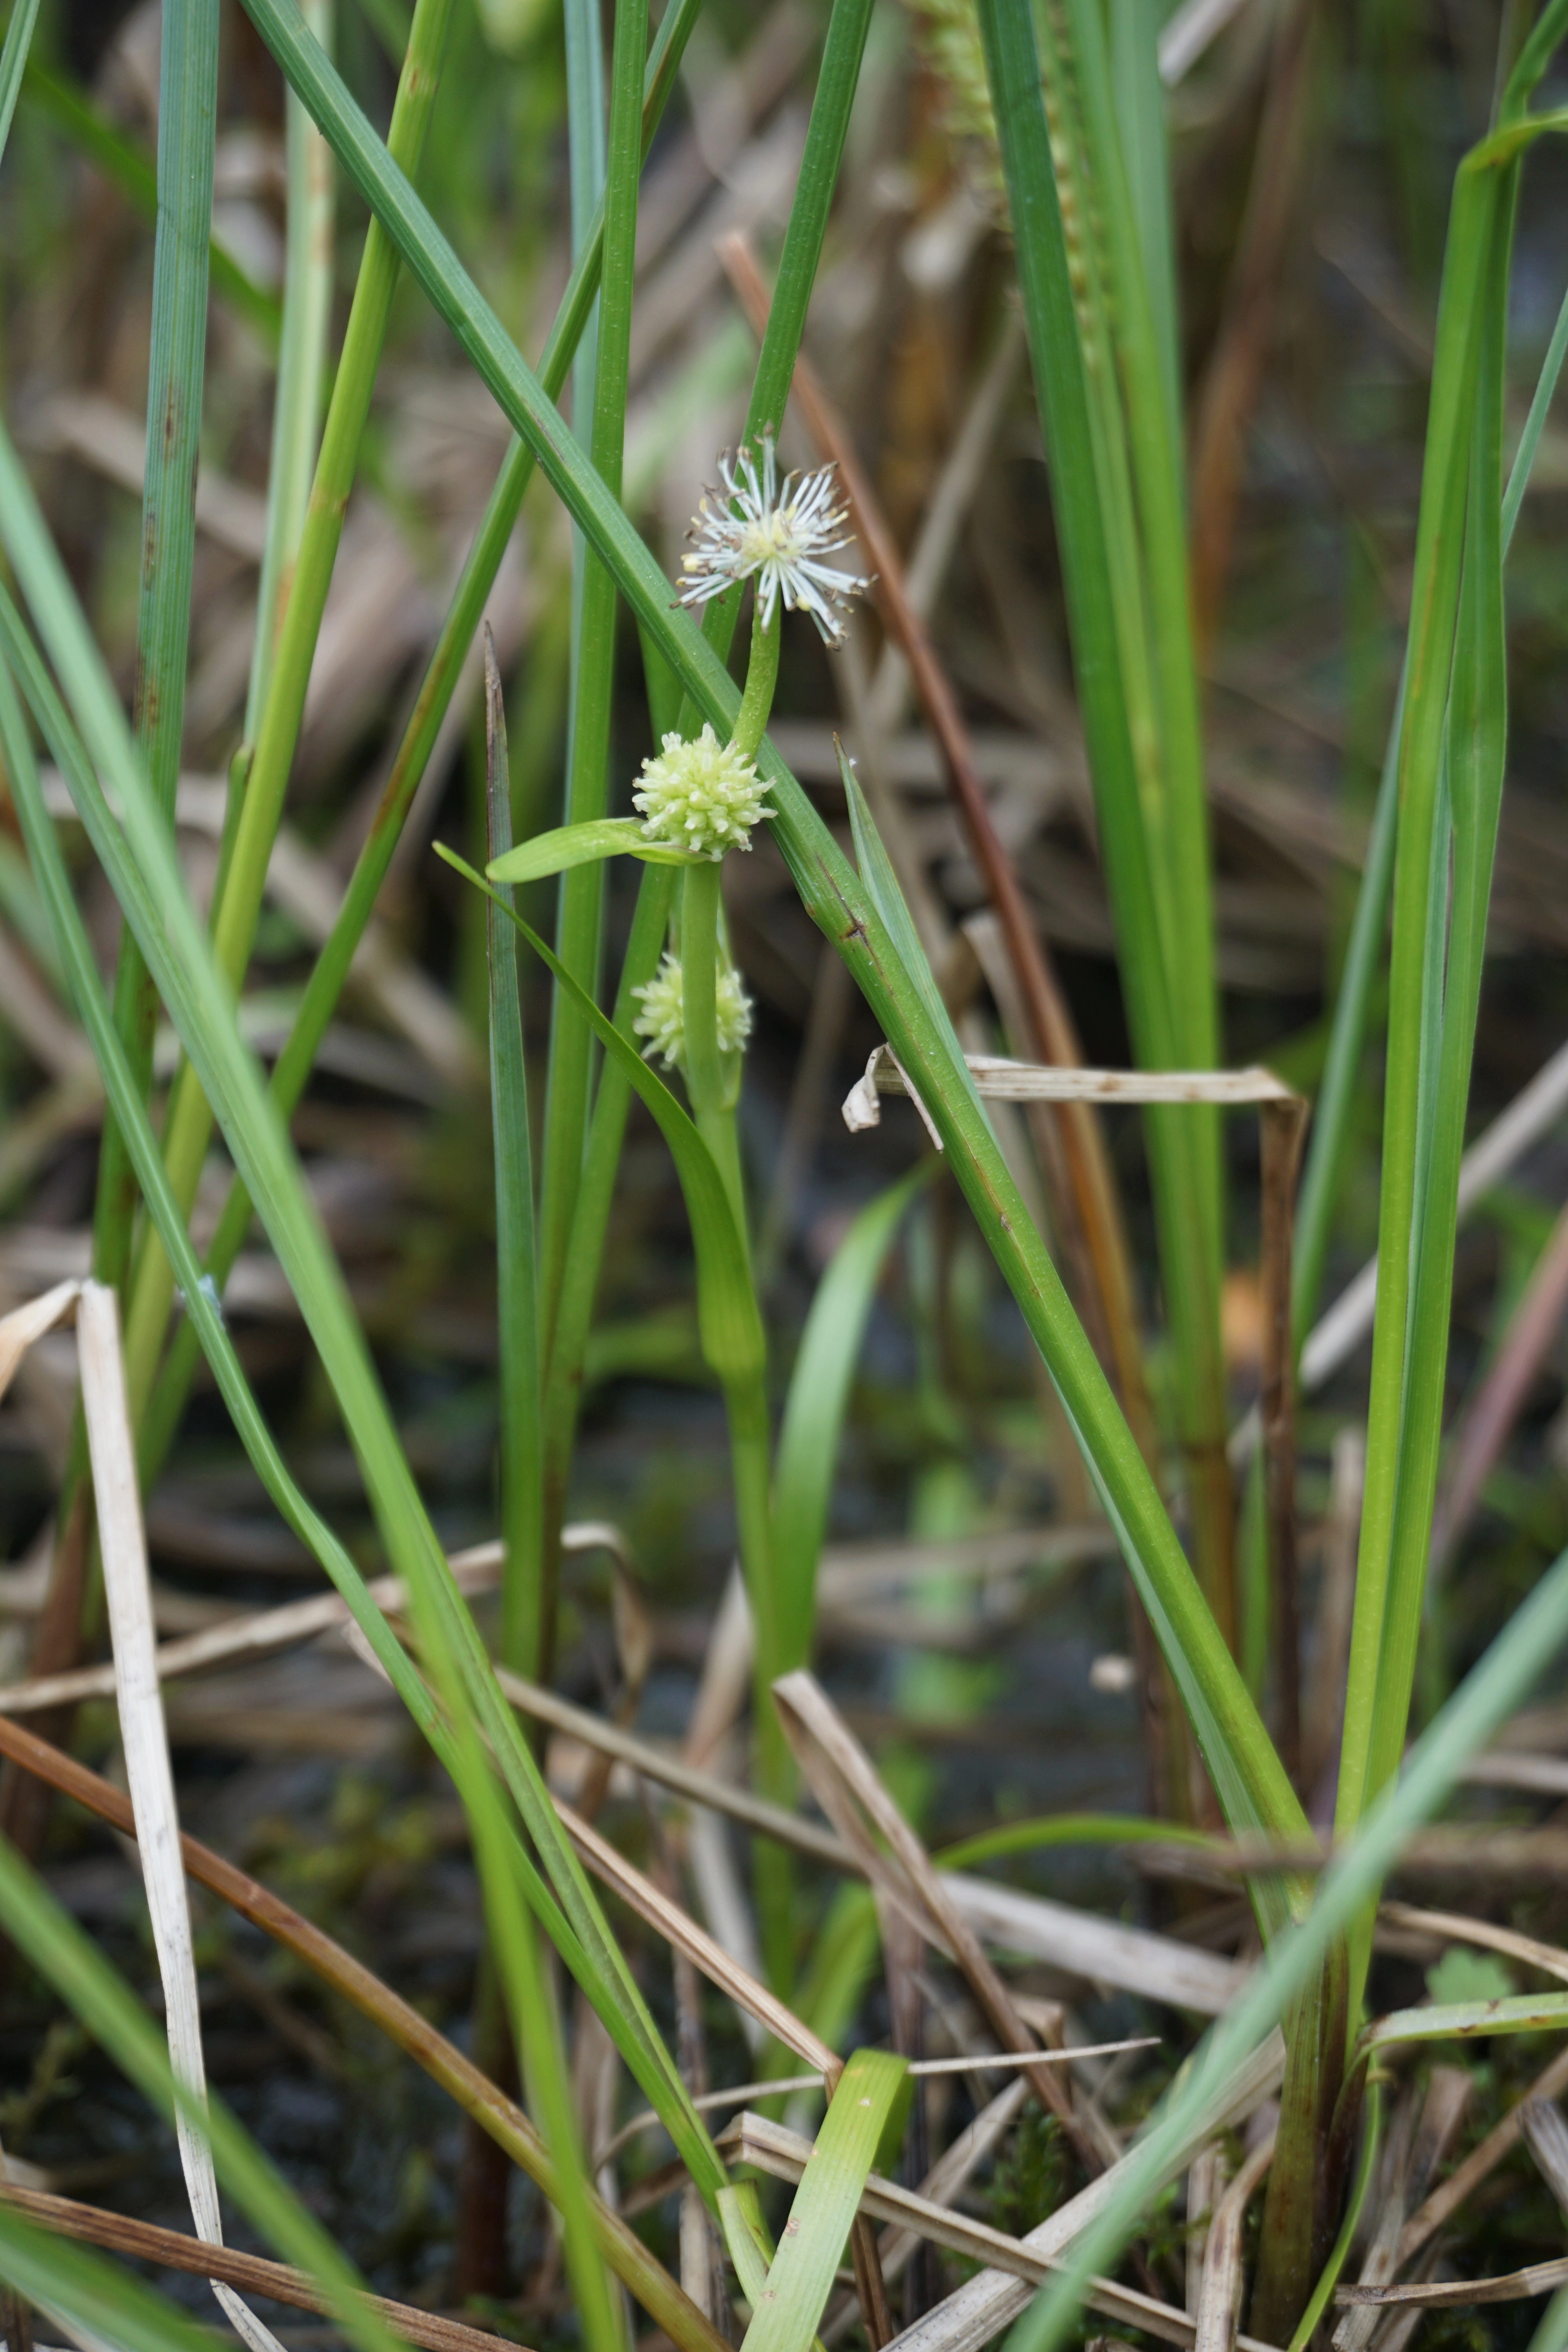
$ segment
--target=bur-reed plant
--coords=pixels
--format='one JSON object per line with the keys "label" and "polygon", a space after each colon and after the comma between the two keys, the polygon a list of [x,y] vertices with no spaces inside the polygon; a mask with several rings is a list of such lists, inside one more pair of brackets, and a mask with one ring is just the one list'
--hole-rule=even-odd
{"label": "bur-reed plant", "polygon": [[[275,656],[235,772],[235,821],[210,942],[190,905],[168,838],[169,742],[133,740],[8,439],[0,438],[0,532],[26,614],[0,596],[0,712],[9,774],[151,1225],[130,1283],[132,1381],[144,1387],[177,1279],[195,1339],[176,1341],[147,1426],[154,1460],[173,1428],[197,1345],[275,1498],[318,1552],[468,1808],[500,1978],[550,2141],[584,2334],[598,2348],[618,2338],[566,2093],[560,2032],[536,1939],[539,1927],[592,2000],[706,2196],[733,2231],[739,2209],[449,1577],[285,1131],[536,466],[583,541],[566,825],[510,845],[495,686],[490,693],[488,879],[492,1116],[502,1255],[503,1517],[511,1550],[502,1644],[520,1664],[550,1654],[553,1545],[626,1109],[635,1093],[656,1118],[680,1173],[696,1252],[703,1350],[724,1389],[757,1659],[757,1776],[768,1794],[793,1785],[769,1699],[772,1680],[809,1651],[813,1583],[850,1364],[882,1257],[910,1190],[868,1211],[832,1276],[776,1444],[735,1119],[744,999],[726,949],[721,856],[766,822],[805,906],[838,949],[916,1092],[1041,1355],[1123,1549],[1228,1825],[1294,1845],[1308,1823],[1239,1665],[1226,1393],[1217,1321],[1226,1230],[1216,1115],[1205,1108],[1151,1114],[1149,1153],[1175,1369],[1173,1409],[1193,1528],[1194,1562],[1079,1325],[979,1099],[852,772],[852,864],[766,739],[784,606],[840,593],[797,572],[784,538],[829,512],[830,490],[806,486],[795,509],[770,478],[816,277],[869,16],[864,0],[837,0],[736,471],[702,518],[688,592],[711,591],[700,630],[619,504],[640,161],[696,9],[668,13],[646,58],[646,16],[633,0],[616,8],[600,230],[591,40],[586,39],[574,106],[577,268],[537,374],[504,330],[412,185],[446,32],[446,0],[418,0],[391,132],[377,139],[293,0],[246,0],[258,31],[373,216]],[[1568,16],[1553,0],[1501,78],[1494,126],[1456,182],[1433,370],[1410,636],[1387,787],[1347,977],[1298,1300],[1314,1290],[1393,859],[1381,1275],[1364,1520],[1339,1799],[1347,1851],[1317,1889],[1285,1867],[1250,1883],[1269,1956],[1256,1985],[1217,2030],[1075,2259],[1037,2308],[1031,2339],[1058,2341],[1085,2271],[1122,2242],[1224,2070],[1282,2015],[1289,2065],[1252,2327],[1285,2344],[1319,2304],[1353,2137],[1371,1905],[1402,1839],[1519,1695],[1568,1626],[1560,1562],[1396,1780],[1408,1717],[1436,1465],[1457,1192],[1501,780],[1506,704],[1501,451],[1511,227],[1532,95]],[[1187,599],[1168,185],[1160,162],[1152,21],[1089,0],[979,0],[989,81],[1049,470],[1080,702],[1135,1051],[1152,1067],[1211,1067],[1220,1058],[1198,696]],[[269,1091],[240,1042],[232,1001],[245,974],[332,563],[400,268],[407,268],[507,415],[516,435],[332,940]],[[254,1209],[305,1317],[357,1454],[388,1555],[408,1587],[412,1657],[289,1480],[233,1356],[216,1300]],[[13,676],[62,772],[186,1058],[160,1146],[153,1144],[127,981],[117,1029],[58,880]],[[635,819],[610,817],[610,687],[618,605],[637,625],[660,750],[646,765]],[[542,1170],[535,1188],[513,935],[520,931],[554,984]],[[215,1118],[239,1171],[208,1265],[209,1293],[184,1228]],[[188,398],[199,377],[189,323],[206,256],[193,215],[181,299],[158,313],[153,363]],[[627,852],[643,863],[637,907],[610,1013],[602,1004],[603,860]],[[759,1908],[775,1983],[794,1973],[789,1877],[759,1849]],[[599,291],[586,447],[555,405]],[[563,877],[554,946],[520,921],[506,895],[517,882]],[[838,2257],[843,2197],[793,2256],[825,2277]],[[770,2311],[756,2342],[804,2347],[820,2310]],[[743,689],[725,665],[749,581],[753,625]],[[179,551],[148,590],[155,613],[177,618]],[[26,29],[0,62],[0,119],[13,98]],[[656,1046],[687,1094],[688,1110],[639,1049]],[[289,412],[301,430],[311,369],[301,362]]]}

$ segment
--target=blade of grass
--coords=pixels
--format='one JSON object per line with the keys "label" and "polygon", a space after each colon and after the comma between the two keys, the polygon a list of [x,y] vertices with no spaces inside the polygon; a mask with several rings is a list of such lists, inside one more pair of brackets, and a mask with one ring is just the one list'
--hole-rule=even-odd
{"label": "blade of grass", "polygon": [[[1400,740],[1405,688],[1401,678],[1333,1016],[1329,1049],[1318,1093],[1299,1201],[1293,1265],[1293,1329],[1299,1352],[1318,1312],[1331,1228],[1343,1175],[1361,1060],[1368,1037],[1373,996],[1381,964],[1394,866]],[[1507,557],[1568,346],[1568,301],[1564,296],[1510,469],[1503,501],[1501,539]]]}
{"label": "blade of grass", "polygon": [[1353,1824],[1367,1800],[1397,1484],[1407,1354],[1414,1222],[1420,1171],[1418,1108],[1428,909],[1438,781],[1458,611],[1468,452],[1480,350],[1471,322],[1485,310],[1485,269],[1493,249],[1495,177],[1467,159],[1456,184],[1443,285],[1422,491],[1398,787],[1399,808],[1379,1227],[1382,1243],[1373,1349],[1367,1469],[1337,1811],[1342,1825]]}
{"label": "blade of grass", "polygon": [[[1408,1357],[1371,1719],[1358,1718],[1353,1739],[1348,1690],[1345,1748],[1367,1795],[1374,1795],[1396,1772],[1409,1717],[1427,1574],[1445,1398],[1458,1183],[1484,960],[1486,927],[1504,776],[1507,718],[1507,673],[1500,523],[1500,457],[1510,257],[1520,167],[1512,163],[1497,176],[1478,340],[1480,351],[1469,470],[1468,522],[1449,704],[1447,747],[1454,832],[1452,877],[1441,870],[1431,878],[1428,919],[1435,932],[1448,917],[1447,957],[1441,1008],[1426,1008],[1421,1033],[1436,1064],[1430,1141],[1424,1154],[1426,1181],[1416,1189],[1418,1222],[1411,1236]],[[1352,1628],[1351,1683],[1364,1707],[1371,1631],[1362,1634],[1359,1562],[1356,1619]],[[1370,1923],[1357,1940],[1358,1964],[1363,1971]]]}
{"label": "blade of grass", "polygon": [[794,2200],[779,2249],[753,2301],[753,2315],[742,2342],[742,2352],[809,2352],[884,2132],[908,2079],[907,2062],[894,2053],[861,2049],[851,2056],[830,2100],[811,2162]]}
{"label": "blade of grass", "polygon": [[[1145,1069],[1215,1062],[1211,946],[1196,941],[1208,887],[1189,649],[1182,667],[1183,629],[1170,617],[1187,592],[1172,572],[1182,544],[1169,545],[1180,509],[1172,454],[1160,446],[1157,355],[1145,349],[1148,404],[1139,406],[1142,493],[1160,529],[1161,685],[1184,751],[1163,782],[1167,802],[1149,804],[1152,688],[1137,676],[1141,637],[1129,611],[1142,593],[1129,579],[1131,509],[1107,470],[1126,462],[1115,420],[1104,415],[1117,375],[1101,315],[1076,302],[1074,278],[1096,268],[1095,192],[1082,182],[1082,156],[1057,100],[1068,216],[1064,214],[1041,89],[1042,55],[1028,11],[1013,0],[983,0],[981,24],[1017,246],[1019,277],[1050,474],[1074,660],[1136,1058]],[[1228,1473],[1223,1459],[1225,1400],[1217,1328],[1219,1223],[1216,1147],[1206,1127],[1189,1130],[1163,1111],[1150,1112],[1147,1129],[1171,1327],[1183,1365],[1178,1403],[1204,1588],[1230,1647],[1237,1636]],[[1056,87],[1070,78],[1070,62],[1055,51],[1066,27],[1042,17],[1040,29]],[[1135,316],[1148,321],[1128,236],[1119,246]]]}
{"label": "blade of grass", "polygon": [[[621,493],[640,141],[631,134],[626,98],[630,74],[641,62],[631,55],[630,25],[619,5],[616,12],[614,202],[608,176],[600,16],[585,0],[567,0],[565,10],[571,197],[574,249],[584,242],[595,204],[605,205],[598,305],[583,338],[574,374],[574,417],[578,437],[617,502]],[[609,710],[618,607],[614,582],[579,528],[573,534],[571,677],[565,814],[567,825],[604,819],[608,807]],[[553,992],[541,1159],[540,1249],[541,1329],[549,1349],[564,1268],[564,1252],[581,1168],[593,1076],[593,1042],[575,1007],[559,989]],[[605,877],[596,863],[564,872],[557,896],[556,943],[572,977],[597,997]],[[544,1594],[545,1662],[552,1642],[552,1599]],[[553,1578],[547,1522],[545,1574]]]}

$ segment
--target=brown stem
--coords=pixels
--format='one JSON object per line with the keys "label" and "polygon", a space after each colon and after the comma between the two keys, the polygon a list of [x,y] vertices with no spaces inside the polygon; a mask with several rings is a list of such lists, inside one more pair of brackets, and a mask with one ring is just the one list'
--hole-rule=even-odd
{"label": "brown stem", "polygon": [[[331,2314],[332,2302],[307,2273],[273,2260],[207,2243],[184,2233],[106,2211],[58,2195],[0,2181],[0,2199],[7,2206],[60,2235],[165,2268],[219,2281],[241,2292],[264,2296],[302,2310]],[[407,2342],[431,2352],[498,2352],[505,2339],[443,2316],[367,2294],[359,2300]]]}

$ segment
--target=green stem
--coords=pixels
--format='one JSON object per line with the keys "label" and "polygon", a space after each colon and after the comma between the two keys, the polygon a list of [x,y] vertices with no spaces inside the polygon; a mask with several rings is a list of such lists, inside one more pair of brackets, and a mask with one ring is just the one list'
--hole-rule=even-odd
{"label": "green stem", "polygon": [[[772,1493],[772,1435],[763,1366],[724,1383],[740,1553],[753,1619],[753,1714],[756,1784],[770,1798],[787,1800],[794,1787],[792,1764],[771,1694],[781,1667]],[[747,1229],[734,1111],[729,1101],[715,1015],[721,897],[720,860],[687,867],[682,877],[680,953],[686,1079],[696,1124],[712,1156],[728,1194],[743,1252]],[[757,1849],[755,1893],[767,1974],[775,1991],[787,2000],[793,1980],[795,1943],[793,1863],[785,1850],[763,1841]],[[777,657],[777,614],[773,629],[759,633],[746,697]],[[771,678],[759,687],[753,707],[754,740],[760,742],[771,690]],[[747,716],[743,702],[734,740],[742,741]]]}
{"label": "green stem", "polygon": [[[613,1061],[606,1062],[597,1090],[584,1159],[584,1171],[566,1254],[566,1264],[545,1386],[546,1555],[555,1558],[565,1511],[569,1469],[581,1402],[584,1368],[631,1095],[629,1080]],[[638,1004],[637,991],[653,978],[658,965],[675,894],[677,868],[645,864],[613,1016],[616,1029],[630,1042]]]}
{"label": "green stem", "polygon": [[708,860],[683,870],[679,929],[682,1011],[686,1078],[693,1112],[700,1129],[704,1117],[722,1108],[723,1082],[717,1031],[718,929],[721,901],[721,860]]}
{"label": "green stem", "polygon": [[[396,247],[374,218],[367,235],[277,654],[240,811],[224,897],[215,911],[213,935],[219,980],[237,994],[248,960],[303,712],[307,687],[400,268]],[[417,169],[434,102],[454,0],[417,0],[388,138],[388,152],[407,173]],[[174,1280],[162,1245],[151,1238],[135,1272],[125,1339],[128,1381],[132,1398],[147,1395],[166,1323]],[[188,1215],[212,1129],[213,1114],[188,1063],[175,1081],[165,1127],[164,1157],[174,1194]]]}
{"label": "green stem", "polygon": [[732,740],[735,749],[745,758],[754,760],[766,729],[776,688],[782,636],[783,596],[775,602],[771,626],[763,624],[761,595],[754,600],[752,646],[746,678]]}

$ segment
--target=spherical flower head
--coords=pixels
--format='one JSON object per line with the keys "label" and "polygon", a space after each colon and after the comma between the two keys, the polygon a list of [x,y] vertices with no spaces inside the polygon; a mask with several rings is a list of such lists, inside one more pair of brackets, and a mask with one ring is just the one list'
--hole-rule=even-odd
{"label": "spherical flower head", "polygon": [[728,848],[750,849],[752,826],[774,813],[763,803],[768,786],[732,742],[721,745],[710,724],[705,724],[700,737],[685,741],[675,732],[664,735],[662,753],[644,761],[640,787],[634,794],[634,805],[643,818],[645,835],[651,841],[664,843],[718,861]]}
{"label": "spherical flower head", "polygon": [[759,455],[745,447],[719,462],[723,489],[712,488],[703,499],[689,532],[694,551],[683,559],[682,604],[700,604],[753,575],[763,626],[771,627],[780,596],[786,608],[808,611],[826,644],[842,643],[845,610],[852,597],[870,585],[868,580],[841,572],[821,559],[850,543],[847,506],[836,501],[835,468],[830,466],[802,477],[789,475],[780,486],[773,436],[764,433]]}
{"label": "spherical flower head", "polygon": [[[634,1033],[646,1039],[644,1058],[660,1055],[667,1068],[685,1068],[685,1041],[682,976],[679,961],[667,950],[655,979],[633,991],[642,1008],[634,1020]],[[752,1004],[737,971],[722,963],[716,977],[716,1025],[721,1053],[735,1054],[743,1050],[752,1032]]]}

